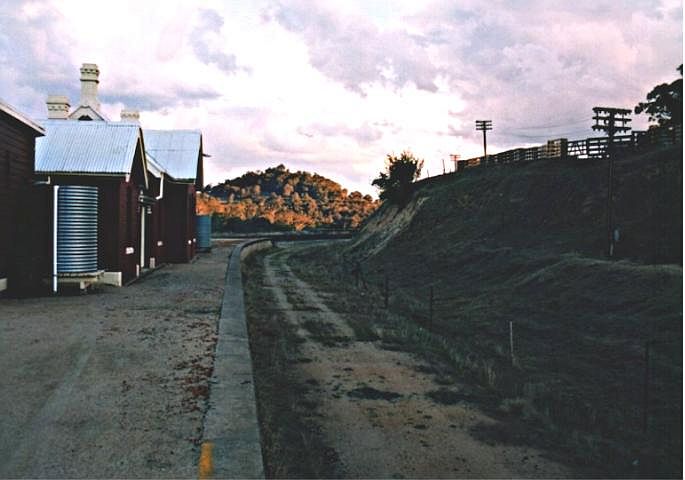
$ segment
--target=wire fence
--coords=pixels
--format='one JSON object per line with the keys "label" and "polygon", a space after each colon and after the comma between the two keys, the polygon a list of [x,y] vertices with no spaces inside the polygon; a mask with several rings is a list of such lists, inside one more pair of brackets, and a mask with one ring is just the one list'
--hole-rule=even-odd
{"label": "wire fence", "polygon": [[[649,338],[640,342],[631,342],[630,349],[623,343],[596,353],[605,355],[611,368],[617,368],[616,385],[607,389],[606,398],[601,400],[593,398],[578,406],[575,400],[558,395],[560,405],[550,408],[551,414],[588,416],[588,424],[604,425],[607,430],[625,428],[641,434],[645,443],[662,444],[669,451],[677,451],[682,445],[682,366],[673,366],[671,352],[683,344],[678,338]],[[399,313],[415,322],[421,328],[438,338],[445,339],[454,335],[454,322],[465,323],[464,314],[459,311],[460,307],[470,305],[469,297],[451,292],[441,281],[422,282],[423,275],[418,274],[410,278],[392,277],[389,269],[365,267],[362,263],[344,259],[342,269],[344,274],[351,276],[353,286],[378,308]],[[484,356],[496,354],[504,367],[496,372],[500,384],[507,385],[518,383],[518,393],[536,384],[530,381],[535,372],[528,368],[530,345],[548,340],[535,340],[538,333],[527,321],[510,320],[493,325],[473,326],[459,331],[460,341],[486,337],[500,343],[496,351],[480,348]],[[570,351],[579,357],[573,361],[588,363],[573,346],[570,334],[568,340],[561,339],[559,345],[549,344],[539,348],[554,356],[556,349],[561,356]],[[618,413],[619,405],[629,405],[628,410]],[[612,378],[611,371],[603,372],[603,377]],[[587,365],[587,370],[606,367]],[[603,408],[592,406],[595,401],[603,404]],[[430,272],[429,264],[419,268]],[[523,355],[519,353],[520,344],[524,346]],[[632,427],[625,425],[627,418]],[[587,380],[574,378],[582,382]]]}

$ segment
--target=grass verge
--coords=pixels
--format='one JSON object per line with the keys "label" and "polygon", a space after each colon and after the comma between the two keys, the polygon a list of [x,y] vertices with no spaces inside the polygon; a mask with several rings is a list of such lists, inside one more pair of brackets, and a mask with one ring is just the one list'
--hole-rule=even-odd
{"label": "grass verge", "polygon": [[[676,265],[645,265],[626,261],[612,262],[575,253],[556,253],[543,248],[510,248],[468,243],[451,245],[450,257],[418,248],[410,230],[362,265],[364,281],[356,288],[356,275],[349,267],[349,251],[339,245],[311,247],[292,256],[290,266],[297,275],[327,293],[330,307],[342,313],[362,312],[366,330],[375,332],[387,347],[405,350],[425,358],[443,377],[465,379],[473,388],[465,396],[505,420],[497,427],[478,429],[473,434],[491,441],[533,444],[567,456],[582,475],[614,477],[681,477],[682,467],[682,268]],[[650,342],[648,399],[645,403],[645,344]],[[390,309],[384,310],[384,272],[390,276]],[[509,321],[513,322],[514,362],[510,353]],[[429,287],[433,286],[435,301],[430,322]]]}
{"label": "grass verge", "polygon": [[259,415],[266,478],[337,478],[337,458],[335,452],[324,444],[319,428],[312,418],[315,405],[302,400],[310,386],[300,382],[295,372],[297,364],[308,361],[299,353],[299,345],[302,340],[276,307],[273,297],[265,286],[264,270],[262,264],[265,252],[260,252],[249,257],[243,264],[243,282],[245,287],[247,320],[253,361],[257,403]]}

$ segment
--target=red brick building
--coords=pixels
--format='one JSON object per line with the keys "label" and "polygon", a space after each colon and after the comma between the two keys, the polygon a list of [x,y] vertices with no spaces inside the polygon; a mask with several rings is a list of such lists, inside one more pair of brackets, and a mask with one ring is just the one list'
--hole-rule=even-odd
{"label": "red brick building", "polygon": [[40,290],[42,277],[46,277],[51,259],[49,236],[49,211],[46,203],[49,196],[49,190],[44,186],[34,183],[34,166],[35,140],[44,134],[43,128],[33,121],[7,104],[0,102],[0,292],[7,290],[11,293],[20,295]]}
{"label": "red brick building", "polygon": [[96,64],[83,64],[81,71],[81,96],[78,106],[72,111],[67,96],[49,95],[47,103],[49,120],[45,124],[46,136],[37,146],[36,171],[58,185],[98,186],[98,268],[104,270],[103,282],[121,286],[137,276],[144,268],[153,268],[163,262],[187,262],[195,256],[195,190],[202,185],[202,137],[199,131],[176,130],[172,131],[140,130],[138,111],[122,110],[121,122],[111,122],[101,113],[97,93],[99,82],[99,70]]}
{"label": "red brick building", "polygon": [[182,263],[190,260],[195,256],[196,250],[195,213],[196,191],[203,186],[203,149],[201,132],[190,130],[152,130],[144,129],[146,154],[162,169],[161,177],[154,178],[153,183],[163,185],[163,195],[158,201],[155,209],[157,222],[155,234],[161,237],[163,252],[159,252],[165,261]]}
{"label": "red brick building", "polygon": [[97,121],[48,120],[44,122],[45,136],[36,142],[36,173],[51,181],[51,185],[81,185],[98,187],[98,268],[104,271],[102,282],[120,286],[138,276],[141,270],[150,263],[150,250],[145,240],[154,200],[149,194],[148,170],[143,141],[142,131],[138,125]]}

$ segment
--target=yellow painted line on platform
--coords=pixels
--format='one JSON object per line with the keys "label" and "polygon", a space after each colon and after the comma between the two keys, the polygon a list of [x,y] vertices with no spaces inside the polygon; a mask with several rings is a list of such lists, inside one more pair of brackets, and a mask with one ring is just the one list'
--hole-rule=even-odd
{"label": "yellow painted line on platform", "polygon": [[199,480],[205,480],[211,478],[213,474],[213,466],[212,457],[213,443],[209,442],[202,442],[201,447],[200,456],[198,464],[199,469],[198,476]]}

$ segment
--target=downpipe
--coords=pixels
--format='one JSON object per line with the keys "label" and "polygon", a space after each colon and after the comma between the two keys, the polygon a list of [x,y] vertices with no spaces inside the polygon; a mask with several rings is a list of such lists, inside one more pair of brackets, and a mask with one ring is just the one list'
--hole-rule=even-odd
{"label": "downpipe", "polygon": [[53,293],[57,293],[57,244],[58,222],[58,194],[59,186],[55,185],[53,188],[53,254],[52,277],[52,289]]}

